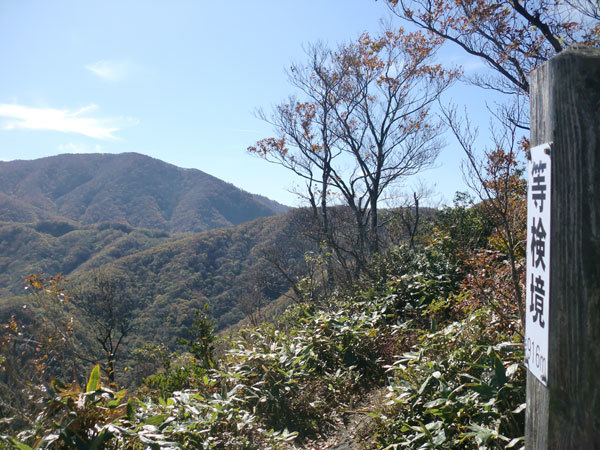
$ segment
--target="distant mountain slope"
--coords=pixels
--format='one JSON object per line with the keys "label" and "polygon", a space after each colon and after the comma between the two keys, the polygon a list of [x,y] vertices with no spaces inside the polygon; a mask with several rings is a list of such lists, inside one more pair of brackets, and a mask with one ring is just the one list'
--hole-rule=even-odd
{"label": "distant mountain slope", "polygon": [[107,221],[125,223],[135,227],[165,230],[171,232],[196,232],[235,225],[257,218],[281,213],[288,208],[263,197],[250,194],[201,171],[193,169],[183,169],[146,156],[134,153],[116,154],[66,154],[29,161],[19,160],[0,163],[0,221],[17,222],[32,222],[63,217],[84,224],[93,224]]}
{"label": "distant mountain slope", "polygon": [[265,294],[266,303],[282,295],[290,286],[263,257],[263,252],[275,246],[281,253],[283,264],[291,267],[291,273],[298,273],[304,262],[303,252],[312,248],[312,243],[304,240],[301,230],[305,219],[301,210],[294,210],[285,214],[257,219],[237,226],[198,233],[173,235],[161,231],[136,229],[120,224],[103,224],[83,226],[63,221],[48,221],[35,224],[0,223],[0,323],[14,313],[25,314],[20,309],[23,304],[28,302],[22,279],[33,273],[43,273],[45,278],[62,272],[70,282],[76,284],[87,276],[90,269],[99,267],[123,280],[133,293],[136,305],[134,334],[128,344],[134,348],[148,342],[175,344],[177,336],[184,336],[193,319],[195,311],[207,301],[211,306],[210,311],[219,329],[235,323],[246,315],[240,300],[246,294],[254,292],[257,286],[256,276],[266,277],[269,286]]}
{"label": "distant mountain slope", "polygon": [[126,225],[106,223],[89,226],[83,226],[63,221],[45,221],[34,224],[26,223],[0,223],[0,297],[22,293],[24,287],[23,280],[26,276],[36,273],[41,273],[52,276],[61,273],[68,276],[75,271],[93,268],[130,254],[145,250],[173,238],[167,232],[154,230],[134,229]]}
{"label": "distant mountain slope", "polygon": [[172,343],[175,336],[184,334],[194,317],[194,311],[208,300],[211,315],[216,321],[217,328],[221,329],[241,320],[245,315],[239,301],[242,297],[256,288],[256,276],[267,276],[270,286],[267,295],[271,301],[289,290],[289,285],[263,257],[263,252],[273,247],[279,247],[285,254],[285,263],[294,267],[290,270],[297,273],[304,264],[303,253],[313,245],[304,239],[293,213],[259,219],[233,227],[198,233],[182,239],[165,242],[146,250],[117,259],[102,268],[113,273],[119,273],[128,285],[135,286],[140,306],[136,321],[136,341]]}

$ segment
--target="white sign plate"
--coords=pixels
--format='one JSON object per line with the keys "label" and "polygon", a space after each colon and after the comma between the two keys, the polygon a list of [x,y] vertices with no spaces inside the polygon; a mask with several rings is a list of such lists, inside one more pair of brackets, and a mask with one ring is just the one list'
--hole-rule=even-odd
{"label": "white sign plate", "polygon": [[528,165],[527,236],[527,273],[526,277],[527,295],[525,303],[526,311],[525,350],[525,363],[531,373],[547,387],[548,377],[548,355],[550,280],[550,251],[551,171],[551,144],[544,144],[531,149],[531,158]]}

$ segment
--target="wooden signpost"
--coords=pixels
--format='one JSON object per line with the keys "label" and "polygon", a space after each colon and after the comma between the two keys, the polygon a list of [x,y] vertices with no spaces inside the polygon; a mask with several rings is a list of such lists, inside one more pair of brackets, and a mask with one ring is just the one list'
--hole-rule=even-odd
{"label": "wooden signpost", "polygon": [[[541,176],[547,168],[550,182],[547,187],[549,216],[545,217],[538,204],[536,213],[528,218],[528,297],[525,303],[529,314],[527,336],[535,342],[526,349],[526,363],[529,369],[527,379],[526,449],[600,449],[600,50],[576,45],[562,52],[534,71],[530,76],[531,132],[531,146],[537,149],[530,162],[530,177]],[[547,353],[537,352],[534,335],[542,330],[547,332]],[[547,155],[552,165],[543,168],[539,150],[549,143]],[[530,195],[534,183],[530,178]],[[546,261],[546,253],[552,257]]]}

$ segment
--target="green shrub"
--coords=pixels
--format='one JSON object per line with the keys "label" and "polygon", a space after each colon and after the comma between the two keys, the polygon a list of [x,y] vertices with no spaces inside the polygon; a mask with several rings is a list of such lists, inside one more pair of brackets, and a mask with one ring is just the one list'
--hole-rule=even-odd
{"label": "green shrub", "polygon": [[523,355],[523,344],[502,341],[506,336],[490,325],[491,311],[481,309],[464,319],[450,324],[435,333],[424,333],[413,351],[402,355],[390,366],[389,409],[379,417],[378,443],[385,448],[426,448],[430,449],[471,448],[513,448],[522,442],[524,430],[525,371],[522,365]]}
{"label": "green shrub", "polygon": [[[116,393],[99,386],[99,373],[90,378],[87,389],[65,388],[46,407],[43,417],[28,430],[17,436],[24,450],[29,444],[63,449],[96,443],[97,448],[208,448],[288,448],[329,432],[341,415],[369,389],[388,386],[388,402],[380,412],[374,412],[375,422],[369,445],[385,448],[510,448],[519,446],[523,441],[525,376],[522,365],[523,347],[508,318],[499,316],[500,312],[473,301],[470,291],[456,293],[462,275],[435,246],[419,252],[401,246],[373,263],[381,275],[377,282],[364,281],[350,290],[338,290],[322,301],[296,304],[272,323],[242,330],[228,341],[229,347],[215,364],[212,325],[204,313],[197,315],[191,339],[182,341],[191,353],[179,358],[163,346],[149,346],[138,353],[141,360],[151,355],[153,364],[162,364],[160,371],[145,379],[147,389],[138,393],[140,400],[126,400],[124,392]],[[3,436],[4,441],[17,445],[15,439]]]}
{"label": "green shrub", "polygon": [[34,448],[72,449],[87,448],[85,449],[116,448],[107,444],[114,436],[110,424],[122,417],[133,417],[133,403],[126,400],[126,390],[116,392],[103,385],[100,380],[100,366],[96,365],[91,372],[85,389],[75,383],[67,386],[57,381],[53,382],[49,393],[51,398],[47,403],[34,428],[21,432],[17,439],[3,436],[3,440],[22,450],[31,449],[29,445],[23,442],[31,443]]}

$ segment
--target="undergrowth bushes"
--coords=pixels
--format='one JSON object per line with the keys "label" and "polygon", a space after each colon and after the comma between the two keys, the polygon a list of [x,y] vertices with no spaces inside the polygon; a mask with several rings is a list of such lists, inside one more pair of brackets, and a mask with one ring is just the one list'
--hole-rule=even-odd
{"label": "undergrowth bushes", "polygon": [[387,410],[378,416],[377,440],[387,448],[421,448],[425,449],[460,448],[518,448],[523,441],[525,397],[525,373],[521,363],[523,356],[522,344],[513,341],[500,330],[494,328],[493,315],[489,309],[480,309],[468,317],[451,323],[435,333],[422,332],[412,350],[399,356],[389,368],[390,377]]}
{"label": "undergrowth bushes", "polygon": [[[112,411],[102,402],[90,404],[90,417],[95,417],[92,436],[102,436],[101,448],[291,448],[331,430],[338,417],[370,389],[387,387],[388,402],[375,416],[368,448],[501,448],[518,446],[523,439],[524,373],[521,365],[522,349],[518,335],[494,309],[477,304],[468,291],[457,293],[463,275],[444,255],[431,249],[419,252],[400,247],[372,264],[379,275],[377,281],[336,293],[318,303],[296,304],[274,322],[243,330],[228,341],[228,349],[216,363],[202,362],[202,354],[190,357],[187,364],[166,364],[162,373],[149,378],[147,387],[126,402],[121,392]],[[43,420],[14,438],[2,436],[3,441],[19,448],[73,448],[64,437],[66,428],[62,420]],[[100,386],[88,383],[87,389],[76,394],[85,398],[104,398]],[[62,418],[78,414],[77,401],[63,403]]]}

